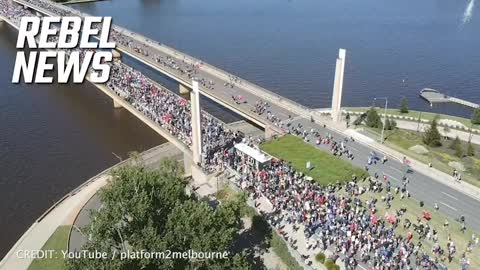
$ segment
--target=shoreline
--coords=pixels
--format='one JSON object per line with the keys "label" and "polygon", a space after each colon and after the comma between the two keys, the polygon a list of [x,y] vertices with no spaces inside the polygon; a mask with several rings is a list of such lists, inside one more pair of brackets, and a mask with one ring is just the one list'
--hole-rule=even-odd
{"label": "shoreline", "polygon": [[[110,171],[119,167],[130,163],[134,164],[138,159],[145,163],[145,165],[155,163],[155,160],[165,158],[163,150],[168,147],[175,148],[172,144],[167,142],[149,149],[141,153],[137,156],[131,157],[116,164],[104,170],[90,178],[68,193],[49,208],[41,215],[34,222],[16,242],[5,255],[0,262],[0,269],[27,269],[34,259],[20,259],[14,256],[17,251],[22,249],[27,250],[40,250],[58,226],[73,223],[79,213],[84,206],[108,181]],[[180,150],[174,149],[178,152]],[[147,162],[153,160],[153,162]]]}

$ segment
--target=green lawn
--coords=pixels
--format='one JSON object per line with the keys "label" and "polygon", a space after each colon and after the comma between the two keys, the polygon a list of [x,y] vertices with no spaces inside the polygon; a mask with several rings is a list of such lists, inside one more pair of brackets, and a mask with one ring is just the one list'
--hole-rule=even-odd
{"label": "green lawn", "polygon": [[[385,144],[395,150],[413,158],[426,164],[432,163],[433,167],[448,174],[452,174],[453,168],[447,164],[451,161],[461,162],[465,167],[466,171],[461,172],[463,181],[465,181],[476,186],[480,187],[480,150],[478,146],[476,146],[476,157],[467,157],[459,158],[454,155],[454,151],[447,147],[451,144],[451,140],[442,140],[443,146],[439,147],[430,147],[425,145],[422,141],[422,137],[423,133],[419,133],[412,131],[400,129],[398,129],[391,131],[386,131],[385,140]],[[409,150],[409,148],[416,145],[421,145],[427,148],[429,152],[425,154],[418,154]],[[376,129],[364,127],[368,136],[377,139],[380,137],[380,132]],[[467,148],[464,142],[464,150]]]}
{"label": "green lawn", "polygon": [[72,226],[67,225],[59,226],[55,231],[50,237],[42,248],[42,250],[56,250],[56,254],[53,254],[54,258],[48,259],[34,259],[30,266],[29,266],[28,270],[61,270],[66,269],[65,262],[63,258],[62,250],[67,250],[67,243],[71,227]]}
{"label": "green lawn", "polygon": [[[324,184],[334,183],[338,181],[342,182],[351,180],[353,173],[359,177],[367,174],[367,172],[360,168],[356,167],[345,161],[327,152],[318,149],[314,146],[305,142],[299,138],[291,135],[288,135],[272,140],[261,145],[262,150],[277,158],[291,162],[297,171],[303,172],[314,179],[317,183]],[[311,162],[312,169],[306,169],[307,160]]]}
{"label": "green lawn", "polygon": [[[457,121],[463,124],[470,129],[471,123],[470,119],[463,118],[449,115],[432,113],[428,112],[423,112],[419,111],[409,110],[409,113],[400,113],[399,109],[394,108],[392,109],[387,109],[387,115],[399,115],[409,117],[413,117],[416,122],[420,116],[422,120],[423,119],[431,121],[437,116],[441,119],[447,119]],[[346,110],[353,112],[365,112],[371,108],[369,107],[347,107]],[[383,108],[376,107],[378,113],[383,115],[384,111]],[[473,125],[473,129],[480,129],[480,125]]]}

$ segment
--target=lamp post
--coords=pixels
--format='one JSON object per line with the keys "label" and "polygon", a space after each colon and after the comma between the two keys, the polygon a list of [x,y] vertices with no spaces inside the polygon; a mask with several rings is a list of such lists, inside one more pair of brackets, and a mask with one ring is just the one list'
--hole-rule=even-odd
{"label": "lamp post", "polygon": [[384,141],[384,133],[386,120],[387,112],[388,103],[388,99],[387,97],[383,97],[377,98],[377,97],[373,100],[376,101],[378,99],[383,99],[385,100],[384,117],[383,121],[381,135],[381,139],[380,141],[383,145]]}

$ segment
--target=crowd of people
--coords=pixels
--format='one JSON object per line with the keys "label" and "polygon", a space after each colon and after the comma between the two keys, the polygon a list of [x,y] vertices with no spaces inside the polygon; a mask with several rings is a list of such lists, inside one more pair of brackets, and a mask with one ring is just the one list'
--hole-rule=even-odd
{"label": "crowd of people", "polygon": [[[478,244],[478,237],[472,236],[472,242],[465,251],[458,251],[455,243],[450,238],[446,246],[441,246],[438,241],[438,232],[426,223],[426,217],[411,221],[403,217],[407,209],[399,209],[382,217],[378,216],[379,204],[384,204],[388,210],[395,196],[408,196],[408,178],[403,178],[402,185],[392,190],[391,182],[385,177],[379,179],[377,172],[373,177],[354,177],[345,183],[338,183],[321,186],[283,161],[275,160],[266,168],[258,170],[253,167],[231,149],[234,143],[242,139],[241,134],[231,131],[221,121],[203,111],[201,119],[202,135],[202,168],[210,172],[226,167],[231,168],[239,173],[238,185],[250,193],[253,198],[266,197],[273,206],[273,212],[268,218],[270,223],[279,230],[285,239],[295,248],[295,240],[283,229],[287,225],[293,225],[294,229],[302,228],[311,250],[318,248],[331,251],[335,260],[340,258],[347,269],[354,269],[360,264],[368,265],[374,270],[399,269],[442,269],[442,262],[446,261],[450,262],[458,253],[462,269],[467,270],[469,263],[466,253]],[[187,145],[191,146],[191,118],[189,101],[156,84],[141,73],[119,61],[111,61],[111,79],[105,85],[142,113]],[[331,134],[322,134],[314,130],[308,130],[300,124],[294,126],[286,123],[285,128],[288,133],[301,137],[306,141],[313,137],[316,144],[328,146],[333,155],[354,159],[353,152],[348,149],[348,139],[335,140]],[[193,79],[198,80],[203,87],[214,90],[214,81],[199,77],[198,70],[201,63],[191,64],[184,60],[179,62],[172,58],[153,55],[155,61]],[[33,16],[28,11],[5,0],[0,0],[0,12],[19,25],[21,16]],[[146,56],[150,56],[148,49],[137,45],[116,30],[111,30],[111,37],[114,41],[130,48]],[[253,111],[260,115],[266,114],[270,121],[284,127],[282,120],[268,110],[269,104],[263,101],[255,102]],[[62,16],[69,16],[70,12],[43,1],[25,0]],[[433,243],[432,252],[434,257],[427,255],[421,241],[413,241],[414,233],[421,239],[427,239]],[[374,199],[363,201],[358,197],[366,193],[386,193],[380,200]],[[407,235],[397,235],[394,230],[400,226],[409,231]],[[233,86],[241,81],[235,77],[230,77],[226,85]],[[366,167],[375,165],[377,158],[372,154],[369,158]]]}
{"label": "crowd of people", "polygon": [[[141,112],[188,146],[192,144],[191,138],[192,134],[191,115],[190,102],[182,97],[177,95],[149,79],[140,72],[126,65],[120,61],[115,60],[109,63],[111,69],[109,81],[105,85]],[[202,111],[201,116],[202,150],[202,162],[201,167],[208,172],[213,172],[222,163],[221,154],[224,149],[232,147],[234,142],[241,139],[241,134],[228,129],[224,123],[206,112]],[[16,18],[15,22],[19,24],[21,16],[34,16],[30,12],[19,5],[10,3],[8,1],[2,0],[0,6],[2,9],[2,13],[11,18]],[[51,35],[50,41],[54,42],[59,38]],[[80,50],[81,56],[85,51],[81,49],[74,50]]]}
{"label": "crowd of people", "polygon": [[[293,225],[294,230],[303,229],[308,243],[308,250],[321,249],[331,251],[334,260],[345,265],[346,269],[355,269],[360,264],[374,270],[413,269],[445,269],[444,262],[450,262],[459,253],[454,242],[450,239],[446,246],[441,246],[438,241],[438,232],[427,223],[427,215],[412,221],[403,217],[408,209],[404,208],[389,212],[382,217],[378,215],[379,207],[389,209],[395,196],[403,196],[408,193],[408,177],[404,177],[402,185],[393,189],[388,179],[373,176],[358,178],[354,176],[344,184],[337,183],[324,186],[318,184],[302,173],[295,171],[289,163],[274,159],[269,167],[259,170],[255,169],[240,155],[227,152],[225,160],[228,166],[241,175],[238,179],[237,185],[249,193],[253,199],[266,198],[273,206],[273,211],[268,218],[270,223],[279,230],[285,239],[294,249],[298,248],[296,241],[284,229],[287,224]],[[293,128],[298,136],[306,138],[306,133],[314,134],[322,143],[330,146],[334,155],[344,154],[351,156],[346,141],[335,141],[331,134],[322,135],[317,132],[308,132],[297,126]],[[466,253],[474,247],[473,241],[469,248],[460,254],[460,262],[463,270],[469,269],[469,262]],[[431,252],[437,256],[429,256],[422,244],[422,239],[427,239],[433,243]],[[373,198],[363,202],[359,196],[366,193],[371,194],[383,194],[379,200]],[[397,235],[394,230],[400,225],[409,232],[405,235]],[[308,265],[314,258],[304,256]],[[419,241],[412,240],[415,233]],[[479,237],[471,236],[478,242]]]}

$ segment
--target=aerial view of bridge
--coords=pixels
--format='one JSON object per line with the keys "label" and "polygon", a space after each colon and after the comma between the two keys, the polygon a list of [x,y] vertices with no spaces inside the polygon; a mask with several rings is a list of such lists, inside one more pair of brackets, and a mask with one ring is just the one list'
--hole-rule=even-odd
{"label": "aerial view of bridge", "polygon": [[[327,133],[339,140],[349,140],[349,147],[356,159],[344,159],[361,168],[366,164],[373,151],[389,159],[388,163],[380,165],[383,172],[396,184],[400,184],[408,169],[414,169],[415,180],[410,183],[411,195],[423,204],[434,205],[440,202],[447,207],[441,207],[440,212],[454,219],[462,215],[468,220],[469,227],[480,231],[480,217],[477,212],[480,207],[480,195],[466,183],[461,186],[454,184],[450,175],[432,170],[424,164],[414,162],[406,166],[404,157],[379,143],[352,132],[344,124],[341,103],[346,51],[340,48],[336,63],[333,92],[332,107],[320,111],[307,107],[239,77],[154,40],[114,24],[110,33],[110,39],[116,42],[116,55],[120,58],[123,53],[150,67],[178,83],[178,90],[168,89],[144,75],[145,83],[161,92],[172,100],[186,105],[185,114],[189,118],[187,123],[191,126],[191,132],[183,133],[163,116],[156,115],[134,98],[132,93],[122,87],[120,83],[110,82],[94,85],[112,99],[115,108],[127,110],[166,139],[184,154],[185,169],[194,178],[206,181],[216,173],[211,167],[216,165],[207,160],[214,155],[221,155],[220,150],[216,149],[208,153],[205,147],[208,139],[209,125],[220,126],[227,130],[228,125],[201,109],[200,96],[203,96],[246,119],[263,130],[267,139],[289,133],[289,127],[294,126],[306,131],[314,130],[320,133]],[[14,5],[23,7],[25,11],[38,16],[89,16],[70,7],[43,0],[13,0]],[[141,74],[116,58],[112,66],[115,70],[127,74]],[[0,14],[0,19],[19,29],[19,21],[4,14]],[[14,264],[14,259],[7,255],[0,266],[7,267]],[[222,151],[233,146],[228,139],[217,146]],[[225,137],[235,140],[236,136],[227,131]],[[185,100],[177,94],[190,95],[190,101]],[[258,110],[259,107],[266,108],[267,113]]]}

